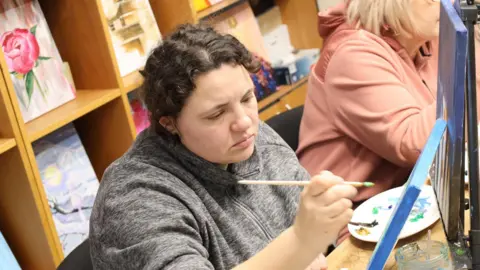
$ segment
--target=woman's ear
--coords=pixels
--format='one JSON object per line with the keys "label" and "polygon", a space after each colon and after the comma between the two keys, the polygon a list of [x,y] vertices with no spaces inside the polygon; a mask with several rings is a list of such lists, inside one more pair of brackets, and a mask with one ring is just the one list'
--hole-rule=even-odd
{"label": "woman's ear", "polygon": [[167,131],[174,135],[179,133],[178,132],[174,120],[171,116],[162,116],[159,120],[159,124],[164,127]]}

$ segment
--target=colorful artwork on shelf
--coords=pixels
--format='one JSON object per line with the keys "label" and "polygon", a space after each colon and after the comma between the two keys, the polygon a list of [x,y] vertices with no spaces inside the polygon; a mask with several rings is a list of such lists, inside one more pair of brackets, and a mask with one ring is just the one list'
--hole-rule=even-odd
{"label": "colorful artwork on shelf", "polygon": [[224,0],[193,0],[193,5],[196,12],[202,11],[203,10],[209,7],[218,3],[222,2]]}
{"label": "colorful artwork on shelf", "polygon": [[42,11],[37,0],[1,0],[0,5],[0,44],[2,48],[10,75],[25,123],[75,98],[75,89],[63,73],[63,63],[52,36]]}
{"label": "colorful artwork on shelf", "polygon": [[120,74],[123,77],[143,67],[150,52],[162,41],[161,34],[159,30],[148,0],[102,0],[103,11],[104,11],[113,45]]}
{"label": "colorful artwork on shelf", "polygon": [[261,57],[259,56],[254,56],[260,61],[261,65],[260,70],[256,73],[250,75],[255,86],[255,95],[258,101],[259,101],[277,91],[277,85],[273,73],[274,73],[271,64]]}
{"label": "colorful artwork on shelf", "polygon": [[88,237],[89,229],[89,219],[99,185],[97,178],[83,146],[73,124],[68,125],[44,137],[33,143],[33,147],[50,209],[53,217],[54,222],[65,256],[69,254],[72,250],[84,241]]}
{"label": "colorful artwork on shelf", "polygon": [[129,102],[131,107],[131,112],[133,116],[134,123],[136,128],[137,134],[141,132],[150,126],[149,113],[146,107],[137,95],[136,91],[131,91],[128,95]]}
{"label": "colorful artwork on shelf", "polygon": [[9,246],[1,232],[0,233],[0,270],[19,270],[21,269]]}

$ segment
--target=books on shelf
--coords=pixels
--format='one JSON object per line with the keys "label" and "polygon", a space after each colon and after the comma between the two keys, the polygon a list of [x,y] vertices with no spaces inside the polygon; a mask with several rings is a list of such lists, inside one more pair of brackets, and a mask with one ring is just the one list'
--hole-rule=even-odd
{"label": "books on shelf", "polygon": [[0,270],[19,270],[21,269],[9,246],[1,232],[0,233]]}
{"label": "books on shelf", "polygon": [[134,1],[128,0],[102,0],[102,6],[106,17],[110,35],[114,49],[120,74],[123,77],[143,67],[150,52],[162,41],[161,34],[159,30],[148,0],[138,0]]}
{"label": "books on shelf", "polygon": [[37,0],[1,0],[0,5],[0,42],[18,101],[24,122],[27,122],[75,98],[75,87],[69,83],[63,72],[62,60],[54,41],[40,6]]}
{"label": "books on shelf", "polygon": [[73,124],[69,124],[56,131],[34,142],[33,147],[50,209],[52,214],[55,225],[65,256],[66,256],[76,247],[80,244],[88,237],[89,229],[89,219],[99,185],[99,182]]}

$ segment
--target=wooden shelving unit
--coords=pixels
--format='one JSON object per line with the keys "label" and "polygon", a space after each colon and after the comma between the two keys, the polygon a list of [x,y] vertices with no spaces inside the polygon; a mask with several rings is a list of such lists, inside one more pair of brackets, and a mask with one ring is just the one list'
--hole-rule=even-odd
{"label": "wooden shelving unit", "polygon": [[0,154],[1,154],[11,149],[16,146],[16,142],[15,139],[11,138],[7,139],[0,139]]}
{"label": "wooden shelving unit", "polygon": [[[135,139],[136,133],[127,94],[141,86],[143,78],[138,71],[121,77],[100,0],[38,0],[63,61],[68,62],[77,91],[77,98],[25,124],[3,54],[0,49],[0,228],[13,252],[23,269],[56,269],[64,257],[62,249],[47,201],[45,192],[33,149],[32,143],[69,123],[73,123],[99,180],[108,166],[128,150]],[[197,13],[189,0],[150,0],[150,4],[160,30],[163,35],[169,34],[181,23],[199,23],[202,18],[209,18],[239,5],[246,5],[247,0],[227,0]],[[299,34],[291,34],[293,44],[299,48],[315,48],[321,45],[311,30],[306,31],[314,38],[309,39],[301,27],[301,23],[292,21],[295,16],[301,21],[316,21],[315,0],[277,0],[285,23],[293,27],[300,27]],[[266,112],[273,114],[302,102],[306,85],[306,79],[291,86],[282,86],[275,94],[260,102],[261,114],[266,117]],[[309,27],[316,28],[316,22]]]}
{"label": "wooden shelving unit", "polygon": [[281,113],[299,106],[303,105],[307,94],[307,86],[308,78],[304,78],[291,85],[285,85],[278,87],[277,91],[269,96],[265,98],[258,103],[259,112],[259,116],[261,120],[265,121],[272,117]]}
{"label": "wooden shelving unit", "polygon": [[18,123],[22,120],[18,116],[17,109],[11,101],[10,90],[7,86],[6,80],[10,80],[10,74],[6,72],[4,58],[0,49],[0,179],[0,228],[14,254],[20,262],[23,269],[53,269],[60,258],[55,249],[55,240],[52,236],[49,222],[45,211],[44,202],[41,197],[41,193],[38,189],[26,149],[24,139]]}
{"label": "wooden shelving unit", "polygon": [[142,85],[143,81],[143,78],[141,74],[137,71],[134,72],[129,74],[123,77],[122,78],[122,84],[123,90],[127,93],[133,91]]}
{"label": "wooden shelving unit", "polygon": [[[47,201],[32,145],[33,142],[69,123],[73,123],[80,137],[99,180],[108,165],[123,154],[131,145],[135,138],[136,134],[127,97],[128,90],[137,80],[120,77],[114,53],[100,1],[71,1],[39,0],[40,4],[63,60],[69,63],[76,88],[77,98],[27,123],[24,123],[3,54],[0,51],[0,68],[2,69],[0,85],[0,165],[0,227],[22,268],[27,269],[56,269],[64,257],[62,249]],[[125,85],[125,81],[132,82]]]}
{"label": "wooden shelving unit", "polygon": [[[291,41],[293,46],[298,49],[319,48],[322,46],[322,40],[319,36],[317,29],[317,11],[316,0],[275,0],[276,5],[279,6],[282,17],[282,22],[288,26]],[[171,33],[175,29],[177,25],[185,23],[199,23],[202,19],[210,17],[209,14],[217,14],[217,10],[227,10],[231,7],[245,2],[247,0],[225,0],[205,10],[198,12],[195,11],[191,0],[177,0],[173,1],[159,0],[150,0],[151,7],[157,21],[159,28],[163,35]]]}
{"label": "wooden shelving unit", "polygon": [[111,101],[116,98],[121,94],[119,89],[108,89],[106,90],[81,90],[77,91],[77,96],[75,100],[65,104],[57,109],[53,110],[26,124],[26,129],[29,141],[32,142],[71,122]]}
{"label": "wooden shelving unit", "polygon": [[259,112],[261,112],[266,109],[268,108],[268,106],[278,101],[283,97],[300,87],[306,84],[308,80],[308,78],[304,77],[306,78],[303,78],[291,85],[283,85],[278,87],[277,91],[258,102],[258,106]]}

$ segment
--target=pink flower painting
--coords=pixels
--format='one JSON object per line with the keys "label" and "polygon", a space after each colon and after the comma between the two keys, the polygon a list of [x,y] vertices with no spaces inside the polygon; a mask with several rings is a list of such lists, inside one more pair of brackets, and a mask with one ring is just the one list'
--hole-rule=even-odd
{"label": "pink flower painting", "polygon": [[45,99],[45,93],[42,89],[40,84],[33,70],[34,66],[39,66],[39,62],[49,60],[51,57],[40,56],[40,48],[35,36],[36,29],[36,25],[29,29],[15,29],[12,31],[5,32],[0,38],[0,43],[4,51],[5,57],[10,73],[24,80],[26,92],[28,97],[27,101],[20,100],[27,108],[29,107],[35,85],[37,86],[44,99]]}
{"label": "pink flower painting", "polygon": [[28,122],[74,99],[76,95],[76,91],[65,75],[63,62],[40,6],[37,0],[0,0],[0,44],[6,64],[2,69],[4,73],[10,74],[10,78],[17,98],[24,122]]}

